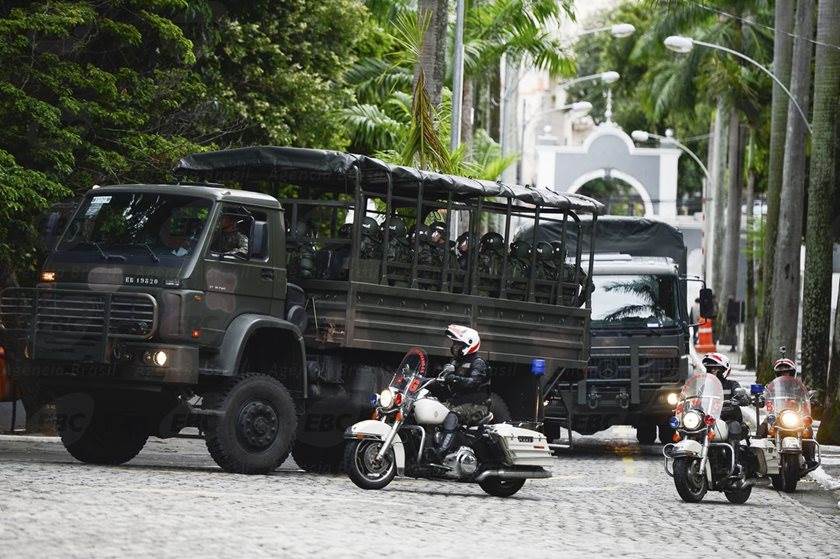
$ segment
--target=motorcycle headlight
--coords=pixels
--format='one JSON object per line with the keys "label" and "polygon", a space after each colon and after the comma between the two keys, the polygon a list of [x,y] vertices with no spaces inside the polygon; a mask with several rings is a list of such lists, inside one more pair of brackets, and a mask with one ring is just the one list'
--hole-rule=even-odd
{"label": "motorcycle headlight", "polygon": [[389,408],[393,405],[394,396],[390,389],[385,389],[379,393],[379,406],[386,409]]}
{"label": "motorcycle headlight", "polygon": [[699,412],[694,411],[690,411],[683,415],[682,421],[683,427],[687,430],[692,431],[697,429],[701,426],[702,422],[702,417]]}
{"label": "motorcycle headlight", "polygon": [[791,410],[786,410],[781,413],[778,419],[779,423],[782,428],[789,429],[797,429],[802,427],[802,421],[798,413]]}

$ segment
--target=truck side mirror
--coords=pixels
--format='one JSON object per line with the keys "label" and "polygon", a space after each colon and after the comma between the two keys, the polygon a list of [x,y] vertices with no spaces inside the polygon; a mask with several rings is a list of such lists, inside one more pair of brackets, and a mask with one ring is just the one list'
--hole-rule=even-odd
{"label": "truck side mirror", "polygon": [[268,231],[267,222],[254,220],[251,224],[249,248],[249,257],[261,259],[266,256],[267,244],[267,235]]}
{"label": "truck side mirror", "polygon": [[700,317],[710,319],[716,317],[716,311],[713,291],[708,288],[701,288],[699,294]]}

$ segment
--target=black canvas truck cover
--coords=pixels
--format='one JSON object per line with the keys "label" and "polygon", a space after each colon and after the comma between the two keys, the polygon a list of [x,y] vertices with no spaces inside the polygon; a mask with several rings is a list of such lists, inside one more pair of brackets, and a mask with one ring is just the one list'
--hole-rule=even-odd
{"label": "black canvas truck cover", "polygon": [[[677,264],[681,275],[685,275],[687,267],[687,252],[681,230],[663,222],[641,217],[603,216],[597,219],[597,229],[595,253],[620,253],[632,256],[669,257]],[[563,224],[559,222],[547,222],[539,225],[536,238],[536,242],[561,240]],[[567,255],[575,252],[578,239],[577,223],[570,219],[566,224]],[[583,215],[580,220],[583,254],[586,254],[590,247],[592,220]],[[516,237],[530,242],[532,238],[532,227],[519,231]]]}

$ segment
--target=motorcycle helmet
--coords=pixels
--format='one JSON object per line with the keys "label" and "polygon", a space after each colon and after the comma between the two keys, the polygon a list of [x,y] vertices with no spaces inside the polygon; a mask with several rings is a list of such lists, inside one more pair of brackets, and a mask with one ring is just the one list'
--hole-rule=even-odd
{"label": "motorcycle helmet", "polygon": [[406,238],[407,228],[404,220],[398,216],[395,215],[390,218],[389,227],[389,238],[391,242],[399,240],[404,242]]}
{"label": "motorcycle helmet", "polygon": [[290,222],[287,228],[287,236],[291,239],[301,239],[306,238],[310,236],[310,229],[308,225],[305,221],[298,221],[293,227]]}
{"label": "motorcycle helmet", "polygon": [[480,338],[477,331],[469,327],[453,324],[447,326],[446,334],[449,339],[453,341],[451,351],[454,357],[465,356],[476,353],[480,346]]}
{"label": "motorcycle helmet", "polygon": [[773,367],[776,378],[783,375],[796,376],[796,365],[794,361],[790,359],[786,358],[782,358],[775,361]]}
{"label": "motorcycle helmet", "polygon": [[532,251],[532,247],[528,242],[521,240],[517,240],[511,244],[510,251],[510,256],[518,260],[525,261],[529,261]]}
{"label": "motorcycle helmet", "polygon": [[561,241],[553,241],[549,244],[551,244],[553,251],[553,257],[556,262],[560,263],[564,263],[566,258],[566,249]]}
{"label": "motorcycle helmet", "polygon": [[429,228],[430,234],[430,242],[435,245],[440,245],[445,243],[447,239],[447,228],[446,223],[440,221],[436,221],[431,224]]}
{"label": "motorcycle helmet", "polygon": [[456,246],[459,256],[464,257],[468,254],[471,246],[475,237],[468,232],[464,232],[457,238],[456,242]]}
{"label": "motorcycle helmet", "polygon": [[542,262],[548,262],[554,260],[554,246],[553,248],[549,242],[541,241],[536,244],[537,259]]}
{"label": "motorcycle helmet", "polygon": [[415,238],[415,234],[419,234],[419,239],[420,243],[429,243],[431,238],[431,234],[429,228],[421,223],[421,224],[414,226],[408,236],[409,243],[413,245]]}
{"label": "motorcycle helmet", "polygon": [[481,254],[500,253],[502,252],[504,244],[504,239],[499,233],[493,232],[488,232],[482,236],[479,243],[480,247],[479,251]]}
{"label": "motorcycle helmet", "polygon": [[731,371],[731,367],[729,359],[725,355],[718,353],[709,353],[703,357],[702,361],[707,373],[716,375],[720,380],[724,380],[728,376]]}
{"label": "motorcycle helmet", "polygon": [[362,221],[361,231],[363,236],[368,237],[372,239],[379,239],[380,233],[380,228],[378,223],[373,217],[367,216]]}

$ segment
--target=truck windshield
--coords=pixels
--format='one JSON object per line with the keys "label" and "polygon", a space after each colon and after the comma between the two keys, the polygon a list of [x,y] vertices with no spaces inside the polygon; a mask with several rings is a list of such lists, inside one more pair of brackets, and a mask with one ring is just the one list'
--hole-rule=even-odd
{"label": "truck windshield", "polygon": [[86,261],[106,260],[148,265],[180,266],[193,251],[207,222],[211,206],[211,201],[191,196],[142,192],[121,192],[89,195],[84,201],[80,210],[68,227],[56,250],[65,260]]}
{"label": "truck windshield", "polygon": [[635,326],[650,327],[673,326],[678,321],[676,278],[672,276],[640,275],[597,275],[593,277],[594,289],[592,296],[592,318],[593,326]]}

